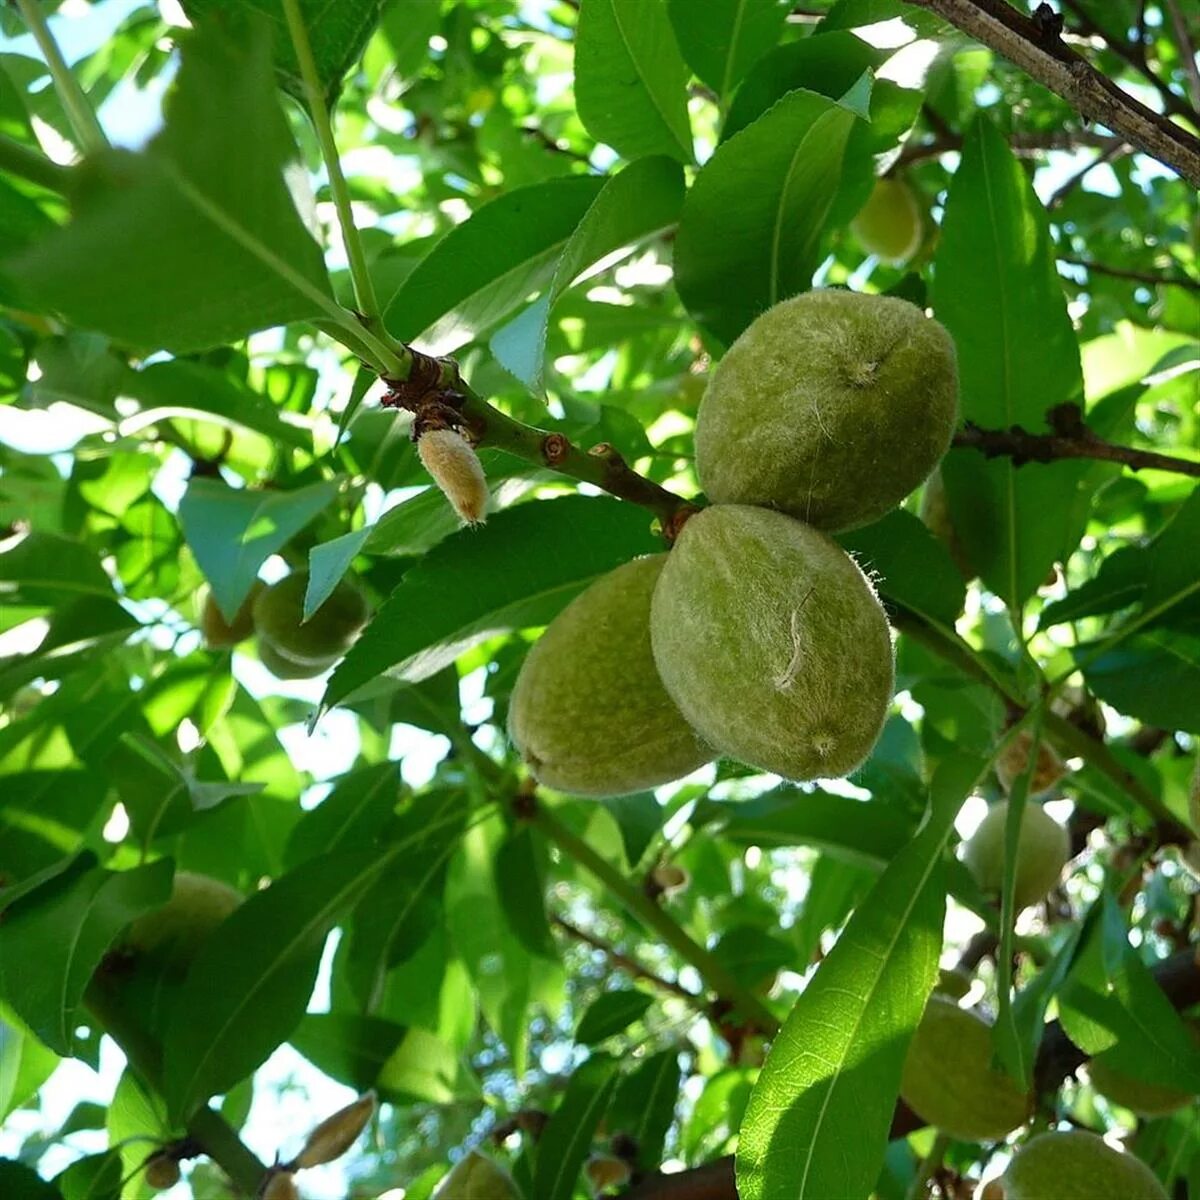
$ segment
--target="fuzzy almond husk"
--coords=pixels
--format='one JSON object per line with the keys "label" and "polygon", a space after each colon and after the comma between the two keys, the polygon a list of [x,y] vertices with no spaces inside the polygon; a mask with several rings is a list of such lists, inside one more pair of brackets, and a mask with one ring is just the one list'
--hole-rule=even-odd
{"label": "fuzzy almond husk", "polygon": [[[1070,856],[1069,832],[1051,817],[1040,804],[1030,801],[1022,811],[1016,856],[1015,903],[1018,910],[1039,902],[1059,881],[1064,867]],[[1005,853],[1005,828],[1009,802],[1003,802],[992,806],[976,830],[963,846],[963,859],[968,869],[984,892],[998,893],[1003,886]]]}
{"label": "fuzzy almond husk", "polygon": [[461,435],[451,429],[435,429],[423,433],[417,441],[418,454],[424,466],[464,522],[472,525],[485,523],[490,496],[482,466],[473,448]]}
{"label": "fuzzy almond husk", "polygon": [[305,1169],[334,1161],[343,1156],[359,1137],[376,1110],[376,1097],[374,1092],[367,1092],[317,1125],[309,1134],[304,1147],[294,1161],[296,1169]]}
{"label": "fuzzy almond husk", "polygon": [[1018,1151],[1001,1178],[1003,1200],[1097,1200],[1101,1197],[1118,1197],[1122,1200],[1167,1200],[1167,1193],[1149,1167],[1132,1154],[1115,1150],[1094,1134],[1077,1130],[1062,1132],[1049,1132],[1033,1138]]}

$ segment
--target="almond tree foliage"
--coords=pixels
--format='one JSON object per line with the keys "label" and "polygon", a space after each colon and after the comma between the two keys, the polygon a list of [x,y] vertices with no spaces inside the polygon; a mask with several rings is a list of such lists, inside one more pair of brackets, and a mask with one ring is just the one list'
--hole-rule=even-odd
{"label": "almond tree foliage", "polygon": [[[1036,1132],[1090,1129],[1139,1158],[1174,1197],[1200,1187],[1200,1061],[1186,1019],[1200,997],[1193,918],[1200,814],[1187,802],[1200,726],[1200,132],[1199,11],[1186,0],[1062,0],[1060,12],[996,0],[539,0],[182,0],[182,5],[21,0],[0,10],[0,1073],[0,1193],[8,1200],[128,1200],[180,1179],[175,1196],[339,1195],[312,1167],[344,1152],[371,1115],[370,1101],[249,1148],[240,1134],[267,1059],[282,1044],[380,1106],[344,1167],[343,1195],[429,1197],[456,1162],[488,1199],[569,1200],[601,1193],[664,1200],[846,1200],[969,1196]],[[897,295],[932,310],[957,343],[962,425],[937,477],[881,521],[840,539],[874,580],[895,633],[898,694],[875,750],[847,783],[788,784],[726,759],[657,792],[582,801],[536,785],[505,735],[508,700],[522,659],[545,625],[593,580],[637,556],[663,550],[698,505],[691,430],[709,370],[758,313],[815,285]],[[934,986],[993,1018],[981,1070],[1029,1097],[1023,1125],[981,1143],[933,1129],[900,1095],[906,1050]],[[372,616],[345,654],[282,659],[238,610],[289,570],[309,573],[293,600],[308,616],[340,594]],[[476,444],[492,513],[467,529],[419,461],[411,433],[450,425]],[[1023,806],[1050,799],[1069,825],[1071,861],[1036,906],[1015,914],[1015,842]],[[109,1105],[81,1104],[60,1129],[39,1118],[69,1058],[96,1067],[107,1037],[124,1055]],[[999,887],[987,892],[963,864],[955,820],[1011,793]],[[195,911],[155,973],[137,956],[173,887],[202,874],[233,904]],[[876,255],[862,212],[880,176],[906,188],[915,220],[899,263]],[[1180,1097],[1163,1115],[1142,1116],[1096,1085],[1103,1065]],[[105,127],[162,110],[161,128],[138,149],[111,146]],[[953,1059],[925,1058],[934,1089],[961,1085]],[[111,35],[79,57],[80,11]],[[1036,801],[1042,752],[1066,766]]]}

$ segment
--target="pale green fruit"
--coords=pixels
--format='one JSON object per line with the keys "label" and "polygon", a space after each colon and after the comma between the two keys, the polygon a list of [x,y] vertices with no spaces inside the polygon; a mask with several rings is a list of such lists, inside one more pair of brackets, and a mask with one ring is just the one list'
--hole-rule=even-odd
{"label": "pale green fruit", "polygon": [[813,291],[780,303],[758,317],[733,344],[712,374],[695,427],[696,467],[702,487],[715,504],[748,504],[779,509],[822,529],[837,531],[862,526],[885,515],[928,476],[949,447],[957,413],[957,382],[954,346],[945,329],[906,300],[830,289]]}
{"label": "pale green fruit", "polygon": [[462,1159],[442,1181],[433,1200],[520,1200],[520,1193],[510,1174],[497,1163],[476,1151],[472,1151]]}
{"label": "pale green fruit", "polygon": [[303,663],[295,661],[275,648],[271,643],[264,639],[259,639],[258,650],[260,661],[277,679],[284,680],[308,679],[316,677],[324,673],[337,661],[337,657]]}
{"label": "pale green fruit", "polygon": [[264,586],[260,581],[256,581],[247,597],[237,611],[232,621],[227,621],[210,591],[205,597],[200,623],[206,646],[211,649],[223,649],[232,647],[250,637],[254,632],[253,605]]}
{"label": "pale green fruit", "polygon": [[965,579],[972,580],[976,575],[954,527],[941,469],[935,469],[926,480],[921,499],[919,517],[929,530],[945,547],[954,563]]}
{"label": "pale green fruit", "polygon": [[1150,1168],[1133,1155],[1112,1149],[1099,1136],[1083,1131],[1046,1133],[1034,1138],[1018,1151],[1001,1178],[1003,1200],[1167,1200],[1167,1193]]}
{"label": "pale green fruit", "polygon": [[125,939],[126,945],[144,959],[151,959],[177,970],[186,970],[206,940],[242,903],[243,895],[228,884],[201,874],[178,870],[174,877],[172,895],[163,906],[137,919],[130,927]]}
{"label": "pale green fruit", "polygon": [[[1015,905],[1018,910],[1039,902],[1059,881],[1063,868],[1071,855],[1068,831],[1050,816],[1039,803],[1026,802],[1022,815],[1016,858]],[[963,848],[963,860],[982,890],[998,894],[1003,886],[1004,870],[1005,825],[1009,803],[1005,801],[992,806]]]}
{"label": "pale green fruit", "polygon": [[669,556],[660,554],[628,562],[597,580],[556,617],[527,655],[512,693],[508,723],[509,735],[536,778],[547,786],[575,794],[602,796],[625,794],[664,784],[687,774],[712,759],[712,750],[703,744],[668,695],[654,665],[649,628],[651,597]]}
{"label": "pale green fruit", "polygon": [[253,610],[255,625],[261,638],[269,642],[274,649],[295,663],[326,666],[349,649],[370,614],[366,599],[356,585],[346,579],[339,582],[332,593],[306,622],[302,616],[309,575],[302,571],[293,573],[265,589],[256,599]]}
{"label": "pale green fruit", "polygon": [[900,1096],[922,1120],[955,1138],[971,1141],[999,1139],[1028,1120],[1033,1098],[1022,1092],[1009,1076],[991,1065],[994,1054],[991,1025],[978,1015],[958,1007],[953,1000],[935,993],[930,999],[910,1046],[903,1069]]}
{"label": "pale green fruit", "polygon": [[883,260],[892,263],[903,263],[912,257],[920,247],[923,235],[922,214],[912,189],[902,181],[888,178],[877,179],[869,199],[850,225],[865,250]]}
{"label": "pale green fruit", "polygon": [[686,522],[656,587],[650,616],[654,656],[665,686],[693,727],[720,753],[795,780],[842,776],[858,766],[873,748],[885,720],[893,689],[893,653],[885,613],[861,571],[838,545],[814,529],[780,513],[745,506],[725,505],[705,509]]}

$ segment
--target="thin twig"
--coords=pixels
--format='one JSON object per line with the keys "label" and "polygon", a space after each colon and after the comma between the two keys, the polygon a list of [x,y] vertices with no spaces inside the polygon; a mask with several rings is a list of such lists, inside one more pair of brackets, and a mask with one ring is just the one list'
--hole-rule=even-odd
{"label": "thin twig", "polygon": [[1189,95],[1194,108],[1200,110],[1200,68],[1196,60],[1196,49],[1192,41],[1179,0],[1165,0],[1187,79]]}
{"label": "thin twig", "polygon": [[633,977],[642,979],[660,989],[681,998],[703,1010],[705,1006],[704,998],[673,981],[658,975],[602,939],[559,916],[551,916],[552,924],[574,939],[587,945],[603,954],[612,964]]}
{"label": "thin twig", "polygon": [[1086,119],[1104,126],[1139,150],[1169,166],[1194,185],[1200,188],[1200,140],[1119,88],[1058,37],[1044,32],[1034,21],[1006,3],[986,0],[986,7],[971,0],[911,0],[916,7],[932,11],[1026,71],[1034,79],[1068,102]]}
{"label": "thin twig", "polygon": [[1059,206],[1063,201],[1083,180],[1095,168],[1110,161],[1131,148],[1125,142],[1115,141],[1068,178],[1048,199],[1046,207],[1052,210]]}
{"label": "thin twig", "polygon": [[[1102,150],[1116,150],[1128,144],[1124,140],[1089,130],[1059,130],[1046,132],[1015,133],[1008,138],[1010,146],[1016,154],[1026,156],[1052,150],[1071,150],[1083,147],[1092,147]],[[905,145],[896,164],[902,166],[940,156],[945,153],[961,150],[964,136],[948,129],[936,130],[934,139]]]}
{"label": "thin twig", "polygon": [[1088,271],[1113,277],[1143,283],[1149,286],[1176,286],[1195,291],[1200,291],[1200,280],[1181,275],[1163,275],[1086,260],[1059,256],[1059,261],[1082,268]]}
{"label": "thin twig", "polygon": [[1077,432],[1069,434],[1054,433],[1042,434],[1030,433],[1018,425],[1006,430],[988,430],[969,423],[954,436],[953,446],[978,450],[987,457],[1008,457],[1018,467],[1030,462],[1045,463],[1066,459],[1087,459],[1119,463],[1133,470],[1154,469],[1200,478],[1200,461],[1187,460],[1151,451],[1113,444],[1099,437],[1082,425]]}

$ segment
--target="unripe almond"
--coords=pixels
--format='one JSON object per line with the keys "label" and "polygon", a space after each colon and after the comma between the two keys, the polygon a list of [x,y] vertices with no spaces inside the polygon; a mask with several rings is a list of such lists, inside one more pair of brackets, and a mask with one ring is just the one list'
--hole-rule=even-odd
{"label": "unripe almond", "polygon": [[309,579],[308,571],[297,571],[267,587],[257,598],[254,605],[254,618],[260,641],[265,641],[286,660],[298,665],[325,668],[349,649],[370,616],[370,607],[359,587],[349,578],[342,579],[318,608],[306,620],[304,608]]}
{"label": "unripe almond", "polygon": [[261,1200],[301,1200],[300,1195],[295,1183],[293,1173],[286,1171],[281,1171],[271,1176],[262,1192]]}
{"label": "unripe almond", "polygon": [[[1021,729],[1005,746],[997,758],[995,766],[997,776],[1006,793],[1011,793],[1017,781],[1027,771],[1034,733],[1028,729]],[[1037,759],[1028,787],[1028,796],[1033,797],[1049,791],[1066,773],[1065,764],[1052,747],[1044,741],[1039,741]]]}
{"label": "unripe almond", "polygon": [[211,649],[221,649],[230,648],[250,637],[254,631],[253,604],[265,585],[260,581],[256,581],[231,621],[226,620],[210,591],[206,595],[201,616],[201,628],[206,646]]}
{"label": "unripe almond", "polygon": [[435,1194],[435,1200],[520,1200],[521,1194],[512,1178],[506,1170],[494,1161],[476,1151],[470,1151],[444,1178]]}
{"label": "unripe almond", "polygon": [[902,1073],[900,1095],[920,1118],[953,1137],[969,1141],[998,1139],[1026,1121],[1032,1108],[1032,1096],[1023,1094],[1009,1076],[991,1065],[994,1054],[991,1027],[981,1016],[958,1007],[953,1000],[936,993],[928,1000],[926,1010],[910,1045]]}
{"label": "unripe almond", "polygon": [[181,1175],[179,1164],[176,1159],[167,1154],[157,1154],[150,1159],[145,1166],[144,1177],[148,1186],[156,1190],[168,1190],[180,1181]]}
{"label": "unripe almond", "polygon": [[828,537],[782,513],[741,505],[715,505],[696,514],[684,526],[655,589],[650,617],[654,657],[666,689],[700,735],[720,752],[758,768],[798,780],[846,775],[862,762],[878,739],[893,692],[893,657],[888,623],[870,584],[850,557]]}
{"label": "unripe almond", "polygon": [[125,937],[125,944],[142,958],[155,960],[173,971],[185,972],[208,937],[242,904],[243,894],[222,881],[188,871],[176,871],[171,896],[165,904],[133,922]]}
{"label": "unripe almond", "polygon": [[422,434],[417,441],[418,454],[424,466],[464,522],[471,525],[485,522],[490,496],[482,466],[473,448],[458,432],[448,429],[433,429]]}
{"label": "unripe almond", "polygon": [[[1018,910],[1037,903],[1058,883],[1063,869],[1070,856],[1069,832],[1051,817],[1040,804],[1030,801],[1023,808],[1017,848],[1015,874],[1015,905]],[[963,860],[978,884],[985,892],[999,893],[1003,885],[1005,856],[1005,828],[1009,802],[1002,802],[991,807],[976,830],[963,846]]]}
{"label": "unripe almond", "polygon": [[651,648],[650,621],[651,597],[669,556],[660,554],[628,562],[598,579],[559,614],[528,653],[512,692],[508,722],[509,734],[536,778],[547,786],[575,794],[604,796],[635,792],[670,782],[700,767],[712,757],[712,750],[703,744],[670,697],[657,673]]}
{"label": "unripe almond", "polygon": [[921,211],[912,189],[903,181],[890,178],[880,178],[876,182],[870,197],[851,223],[852,230],[867,251],[887,262],[898,264],[909,260],[921,246],[923,232]]}
{"label": "unripe almond", "polygon": [[1098,1200],[1102,1197],[1124,1200],[1167,1200],[1167,1193],[1151,1169],[1134,1155],[1114,1150],[1095,1134],[1077,1130],[1066,1132],[1050,1132],[1033,1138],[1018,1151],[1001,1178],[1003,1200]]}
{"label": "unripe almond", "polygon": [[760,315],[737,339],[713,371],[695,426],[696,469],[702,486],[713,503],[761,506],[780,510],[823,530],[837,531],[863,526],[884,516],[927,477],[948,449],[957,416],[957,378],[954,346],[946,330],[911,303],[898,298],[821,288],[782,302]]}
{"label": "unripe almond", "polygon": [[304,1147],[294,1161],[296,1169],[305,1169],[331,1162],[341,1157],[355,1142],[375,1112],[376,1102],[375,1092],[368,1092],[317,1125],[309,1134]]}

